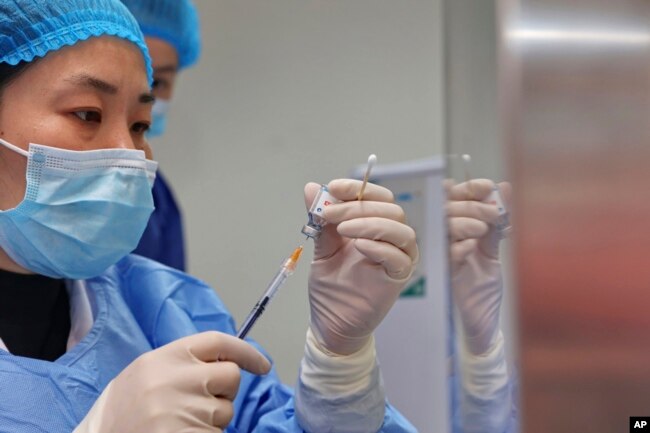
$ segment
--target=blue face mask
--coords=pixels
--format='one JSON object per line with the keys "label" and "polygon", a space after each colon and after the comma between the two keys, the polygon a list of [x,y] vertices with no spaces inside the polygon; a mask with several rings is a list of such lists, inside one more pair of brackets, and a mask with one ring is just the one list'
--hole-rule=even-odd
{"label": "blue face mask", "polygon": [[152,108],[152,120],[151,125],[149,129],[146,134],[147,138],[153,138],[161,136],[165,131],[167,123],[168,115],[170,104],[168,101],[160,99],[156,99]]}
{"label": "blue face mask", "polygon": [[27,157],[27,181],[25,197],[16,208],[0,212],[0,246],[19,266],[36,273],[55,278],[84,279],[98,275],[135,249],[154,209],[151,189],[158,164],[145,159],[144,152],[138,150],[108,149],[85,151],[71,151],[31,143],[28,152],[0,139],[0,145]]}

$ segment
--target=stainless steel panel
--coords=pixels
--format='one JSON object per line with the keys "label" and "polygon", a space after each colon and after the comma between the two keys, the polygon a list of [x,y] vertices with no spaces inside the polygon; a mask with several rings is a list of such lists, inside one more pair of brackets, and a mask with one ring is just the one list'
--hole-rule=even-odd
{"label": "stainless steel panel", "polygon": [[641,0],[535,0],[504,0],[500,2],[501,80],[505,137],[509,152],[509,165],[515,187],[514,204],[516,272],[519,312],[523,432],[627,432],[629,416],[650,414],[650,1]]}

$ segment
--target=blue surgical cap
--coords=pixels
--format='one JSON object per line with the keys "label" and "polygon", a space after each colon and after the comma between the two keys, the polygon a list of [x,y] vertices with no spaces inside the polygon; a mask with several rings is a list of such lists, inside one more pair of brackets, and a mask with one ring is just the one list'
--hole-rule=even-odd
{"label": "blue surgical cap", "polygon": [[196,8],[190,0],[122,0],[138,21],[145,36],[157,37],[169,43],[176,49],[179,59],[179,68],[184,68],[193,65],[199,58],[201,46],[200,39],[200,30],[198,14]]}
{"label": "blue surgical cap", "polygon": [[0,0],[0,63],[15,65],[22,61],[30,62],[49,53],[95,36],[110,35],[129,40],[138,46],[144,56],[149,82],[152,83],[152,73],[151,62],[143,36],[134,18],[119,0]]}

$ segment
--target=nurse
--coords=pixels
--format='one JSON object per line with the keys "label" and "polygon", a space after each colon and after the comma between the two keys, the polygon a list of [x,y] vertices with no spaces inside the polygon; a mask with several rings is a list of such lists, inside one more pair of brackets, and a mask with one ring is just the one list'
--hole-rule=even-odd
{"label": "nurse", "polygon": [[[197,62],[200,52],[200,34],[198,14],[194,5],[188,0],[122,0],[139,23],[151,56],[153,69],[153,80],[152,92],[156,99],[152,111],[152,122],[146,136],[150,140],[162,136],[166,128],[170,104],[174,91],[177,74],[184,69],[192,66]],[[153,188],[154,210],[144,233],[134,253],[150,258],[171,267],[184,271],[186,267],[182,218],[172,190],[167,181],[158,170]]]}
{"label": "nurse", "polygon": [[[447,212],[450,247],[451,280],[453,300],[460,319],[460,341],[458,345],[459,371],[455,378],[456,393],[458,400],[454,407],[454,431],[460,433],[514,433],[518,431],[517,415],[515,403],[513,373],[509,369],[506,361],[504,339],[500,327],[500,314],[503,286],[503,280],[499,255],[499,245],[503,235],[497,227],[499,215],[496,205],[485,202],[493,191],[494,183],[486,179],[477,179],[454,186],[448,190]],[[510,195],[510,184],[504,183],[498,185],[507,202]]]}
{"label": "nurse", "polygon": [[[151,122],[152,71],[146,44],[135,20],[118,0],[0,0],[0,335],[5,349],[0,350],[0,425],[3,431],[20,432],[247,432],[391,432],[414,431],[411,425],[385,401],[372,335],[406,283],[418,257],[414,231],[404,223],[404,215],[388,190],[369,184],[362,203],[355,199],[361,183],[350,180],[331,181],[330,192],[343,202],[329,207],[325,217],[329,222],[316,244],[308,284],[311,314],[303,357],[295,391],[280,383],[267,358],[252,344],[236,339],[233,319],[212,289],[192,277],[129,252],[135,248],[153,209],[151,190],[157,164],[145,158],[145,134]],[[311,183],[305,187],[305,202],[310,203],[320,186]]]}

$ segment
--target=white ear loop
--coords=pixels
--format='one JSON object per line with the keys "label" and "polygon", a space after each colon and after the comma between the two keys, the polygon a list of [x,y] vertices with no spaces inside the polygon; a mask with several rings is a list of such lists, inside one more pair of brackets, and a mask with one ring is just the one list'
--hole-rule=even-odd
{"label": "white ear loop", "polygon": [[0,144],[1,144],[10,150],[11,150],[17,153],[26,157],[30,156],[29,155],[29,152],[14,145],[2,139],[0,139]]}

